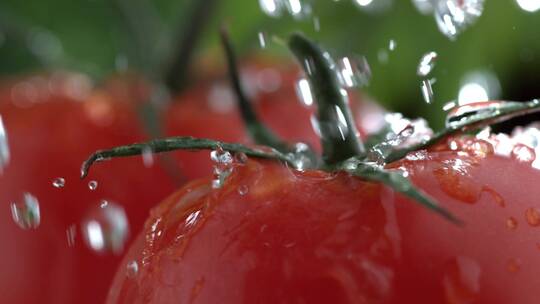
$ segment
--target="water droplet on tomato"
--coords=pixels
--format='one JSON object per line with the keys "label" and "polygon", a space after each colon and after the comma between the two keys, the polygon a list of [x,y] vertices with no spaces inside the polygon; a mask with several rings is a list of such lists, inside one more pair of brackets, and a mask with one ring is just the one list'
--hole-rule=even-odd
{"label": "water droplet on tomato", "polygon": [[2,118],[1,114],[0,117],[0,175],[9,162],[10,158],[10,150],[9,148],[7,135]]}
{"label": "water droplet on tomato", "polygon": [[[90,211],[88,216],[86,217],[81,226],[84,241],[90,249],[98,253],[106,253],[111,252],[115,254],[119,254],[123,251],[125,243],[129,234],[129,226],[126,214],[123,208],[119,205],[110,201],[102,200],[99,207]],[[108,202],[105,204],[102,202]]]}
{"label": "water droplet on tomato", "polygon": [[528,208],[525,212],[525,216],[527,223],[531,226],[536,227],[540,226],[540,210],[536,208],[532,207],[530,208]]}
{"label": "water droplet on tomato", "polygon": [[126,266],[126,277],[130,278],[134,278],[137,276],[139,269],[139,267],[137,261],[133,260],[131,261],[129,261]]}
{"label": "water droplet on tomato", "polygon": [[539,10],[540,10],[540,0],[516,0],[516,1],[520,8],[527,12],[535,12]]}
{"label": "water droplet on tomato", "polygon": [[52,183],[53,187],[58,188],[63,188],[65,185],[65,179],[61,177],[57,177],[59,178],[55,178]]}
{"label": "water droplet on tomato", "polygon": [[98,186],[98,182],[94,180],[90,181],[88,184],[88,188],[93,191],[97,189]]}
{"label": "water droplet on tomato", "polygon": [[429,75],[433,69],[434,68],[437,57],[437,53],[432,51],[427,53],[423,55],[418,65],[417,70],[417,75],[423,77],[425,77]]}
{"label": "water droplet on tomato", "polygon": [[511,230],[515,230],[518,226],[518,221],[513,217],[509,217],[506,221],[506,227]]}
{"label": "water droplet on tomato", "polygon": [[239,185],[237,192],[238,190],[238,193],[242,196],[246,195],[248,193],[249,189],[247,185],[241,185],[240,187]]}
{"label": "water droplet on tomato", "polygon": [[230,152],[224,150],[220,147],[210,152],[210,159],[214,162],[214,171],[213,169],[214,178],[212,181],[212,188],[216,189],[221,187],[225,181],[228,176],[232,173],[233,167],[233,158]]}
{"label": "water droplet on tomato", "polygon": [[11,202],[11,209],[12,217],[15,223],[21,228],[26,230],[31,229],[35,229],[39,226],[40,222],[40,210],[39,203],[36,197],[31,194],[26,192],[23,195],[21,202]]}
{"label": "water droplet on tomato", "polygon": [[472,303],[478,295],[480,291],[480,287],[481,269],[478,263],[474,260],[470,258],[462,256],[459,256],[449,262],[445,267],[443,281],[446,303],[461,304]]}
{"label": "water droplet on tomato", "polygon": [[467,27],[476,21],[481,15],[483,11],[484,1],[482,0],[439,0],[435,5],[435,17],[439,30],[445,35],[452,40],[456,38],[458,34],[462,32]]}
{"label": "water droplet on tomato", "polygon": [[511,158],[516,160],[522,163],[528,164],[532,164],[536,158],[536,154],[534,150],[530,147],[526,145],[522,144],[516,144],[512,150],[511,154]]}

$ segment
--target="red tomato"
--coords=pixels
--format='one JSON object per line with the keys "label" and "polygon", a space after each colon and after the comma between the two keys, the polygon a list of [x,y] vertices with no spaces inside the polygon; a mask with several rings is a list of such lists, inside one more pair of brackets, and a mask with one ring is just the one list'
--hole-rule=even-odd
{"label": "red tomato", "polygon": [[[290,142],[302,142],[308,144],[320,151],[319,138],[314,131],[311,125],[310,118],[315,109],[302,104],[297,96],[295,85],[301,74],[296,65],[287,66],[278,64],[266,65],[256,61],[250,61],[243,65],[242,77],[246,92],[250,97],[262,122],[282,138]],[[229,79],[215,77],[215,79],[203,82],[179,97],[176,101],[167,111],[165,118],[166,136],[191,136],[231,142],[250,143],[246,129],[236,105],[235,96],[230,87]],[[361,136],[371,132],[380,124],[383,118],[383,109],[356,92],[350,91],[350,97],[352,110],[358,123],[358,128]],[[190,179],[203,177],[211,171],[211,164],[209,160],[208,152],[191,152],[179,151],[174,154],[179,161],[183,175]]]}
{"label": "red tomato", "polygon": [[[81,162],[96,149],[141,141],[145,139],[132,105],[104,91],[94,90],[82,76],[52,76],[48,77],[40,76],[18,81],[11,85],[2,86],[0,93],[0,114],[7,133],[10,155],[9,162],[0,175],[0,217],[0,238],[3,244],[0,262],[0,303],[99,303],[103,300],[120,257],[109,252],[97,253],[85,246],[81,229],[82,223],[105,216],[99,202],[104,199],[123,207],[129,221],[129,229],[131,233],[126,241],[126,246],[141,227],[150,207],[175,188],[166,174],[156,165],[149,168],[145,167],[141,158],[128,159],[106,165],[94,171],[90,179],[98,182],[97,190],[91,191],[88,186],[88,180],[81,181],[79,175]],[[24,193],[28,193],[38,200],[41,212],[40,223],[36,229],[25,231],[17,226],[10,212],[10,202],[22,202]],[[63,178],[66,185],[62,188],[55,188],[52,184],[55,178]],[[103,240],[116,242],[116,252],[120,252],[122,242],[121,237],[116,240]],[[68,239],[74,237],[75,243],[70,247]],[[121,208],[117,210],[116,216],[122,216]]]}
{"label": "red tomato", "polygon": [[466,224],[460,227],[380,184],[367,182],[343,173],[328,173],[320,171],[295,171],[277,162],[250,159],[245,165],[237,164],[221,188],[212,190],[209,178],[191,182],[154,209],[143,230],[125,257],[112,285],[107,303],[348,303],[422,304],[426,303],[533,304],[538,302],[540,258],[540,204],[537,199],[540,195],[540,172],[528,164],[494,154],[487,149],[454,151],[439,147],[437,151],[412,153],[407,159],[391,165],[406,171],[417,186],[427,192]]}

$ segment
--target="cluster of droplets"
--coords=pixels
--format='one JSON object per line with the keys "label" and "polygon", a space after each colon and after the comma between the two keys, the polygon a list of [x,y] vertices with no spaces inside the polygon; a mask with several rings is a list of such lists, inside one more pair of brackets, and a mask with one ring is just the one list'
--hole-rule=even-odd
{"label": "cluster of droplets", "polygon": [[223,148],[218,146],[217,149],[210,151],[210,157],[214,164],[213,173],[212,188],[217,189],[222,187],[227,177],[232,173],[234,164],[233,163],[233,158],[232,154],[228,151],[223,150]]}
{"label": "cluster of droplets", "polygon": [[12,217],[15,223],[21,228],[26,230],[31,229],[35,229],[39,227],[40,221],[40,208],[38,199],[33,195],[27,192],[23,193],[21,201],[11,203],[11,209]]}
{"label": "cluster of droplets", "polygon": [[284,15],[289,15],[296,19],[303,19],[311,15],[312,10],[310,4],[303,0],[259,0],[259,4],[262,11],[267,15],[271,17],[280,17]]}
{"label": "cluster of droplets", "polygon": [[399,113],[391,113],[384,115],[388,130],[383,141],[371,147],[368,153],[368,160],[380,166],[385,165],[385,160],[395,149],[415,145],[427,141],[433,134],[432,130],[424,119],[420,119],[410,120],[405,118]]}
{"label": "cluster of droplets", "polygon": [[457,35],[464,31],[467,27],[475,22],[482,14],[484,6],[484,0],[413,0],[413,2],[420,12],[426,14],[433,13],[440,32],[452,40],[456,39]]}
{"label": "cluster of droplets", "polygon": [[296,143],[293,147],[293,152],[287,154],[292,161],[295,169],[300,170],[304,170],[308,168],[314,167],[313,159],[311,156],[312,151],[308,145],[300,142],[301,143]]}
{"label": "cluster of droplets", "polygon": [[421,89],[423,97],[426,103],[431,104],[434,99],[434,95],[432,86],[435,82],[434,78],[431,79],[427,78],[434,68],[437,57],[437,53],[432,51],[423,55],[417,67],[417,75],[423,78],[421,85]]}

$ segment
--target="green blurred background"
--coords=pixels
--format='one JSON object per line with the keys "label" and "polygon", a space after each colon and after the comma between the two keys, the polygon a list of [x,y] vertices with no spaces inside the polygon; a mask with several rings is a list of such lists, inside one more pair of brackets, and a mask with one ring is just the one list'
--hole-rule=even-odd
{"label": "green blurred background", "polygon": [[[195,57],[222,57],[216,30],[223,21],[229,25],[233,41],[241,54],[260,52],[292,59],[284,46],[274,40],[267,40],[268,46],[262,50],[257,39],[259,32],[284,38],[292,31],[300,30],[317,40],[334,55],[366,55],[373,75],[369,86],[362,88],[390,110],[402,112],[411,117],[425,116],[436,129],[443,126],[444,113],[441,108],[446,102],[457,99],[461,87],[470,73],[481,71],[497,78],[501,88],[489,92],[489,97],[513,100],[524,100],[540,97],[540,87],[537,81],[540,70],[540,12],[527,12],[518,4],[528,0],[486,0],[482,16],[452,42],[438,30],[433,14],[422,15],[409,0],[394,0],[384,9],[372,10],[361,7],[352,0],[325,0],[309,2],[313,10],[309,17],[299,20],[286,16],[272,18],[262,12],[258,0],[206,1],[205,13],[210,16],[202,34]],[[0,76],[4,77],[16,74],[25,74],[46,69],[66,69],[86,73],[97,80],[117,71],[128,68],[149,73],[157,73],[152,67],[167,63],[167,47],[176,44],[183,30],[190,27],[189,17],[195,4],[203,0],[153,0],[59,0],[35,1],[3,0],[0,4]],[[437,64],[429,77],[437,79],[433,85],[434,103],[424,103],[420,88],[421,78],[415,74],[421,56],[430,51],[438,52]],[[314,17],[319,19],[320,31],[314,29]],[[389,50],[390,39],[396,42],[395,50]],[[539,0],[529,0],[533,4]]]}

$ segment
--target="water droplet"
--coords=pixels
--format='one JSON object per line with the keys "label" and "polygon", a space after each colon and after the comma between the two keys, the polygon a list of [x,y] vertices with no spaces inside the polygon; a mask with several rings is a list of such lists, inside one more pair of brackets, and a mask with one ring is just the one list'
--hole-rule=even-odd
{"label": "water droplet", "polygon": [[302,103],[303,105],[308,106],[308,107],[313,105],[313,101],[312,91],[308,80],[304,78],[300,78],[297,82],[295,87],[297,96]]}
{"label": "water droplet", "polygon": [[517,220],[514,217],[510,217],[506,220],[506,224],[507,228],[511,230],[515,230],[517,228],[518,224]]}
{"label": "water droplet", "polygon": [[393,39],[392,38],[389,42],[389,44],[388,48],[390,51],[394,51],[396,49],[397,45],[396,41]]}
{"label": "water droplet", "polygon": [[522,10],[529,12],[535,12],[539,10],[540,10],[540,0],[516,0],[517,3]]}
{"label": "water droplet", "polygon": [[279,17],[284,14],[288,14],[297,19],[301,19],[306,17],[311,14],[311,8],[309,4],[303,1],[299,0],[259,0],[259,4],[263,12],[267,15],[271,17]]}
{"label": "water droplet", "polygon": [[532,164],[536,158],[536,154],[534,150],[530,147],[526,145],[522,144],[516,144],[512,150],[511,154],[511,158],[516,160],[522,163],[528,164]]}
{"label": "water droplet", "polygon": [[65,179],[61,177],[57,177],[59,178],[55,178],[52,183],[53,187],[58,188],[63,188],[65,185]]}
{"label": "water droplet", "polygon": [[288,155],[292,160],[295,169],[300,170],[304,170],[304,169],[312,167],[314,165],[313,162],[311,155],[311,151],[308,145],[304,143],[299,142],[294,145],[294,152],[293,152]]}
{"label": "water droplet", "polygon": [[258,35],[258,39],[260,47],[264,49],[265,47],[266,49],[266,34],[263,32],[259,32]]}
{"label": "water droplet", "polygon": [[412,0],[413,3],[419,12],[425,15],[430,14],[433,12],[433,5],[432,1],[434,0]]}
{"label": "water droplet", "polygon": [[446,103],[445,103],[442,108],[445,112],[450,110],[456,107],[457,107],[457,103],[455,101],[451,101]]}
{"label": "water droplet", "polygon": [[68,229],[66,229],[66,234],[67,242],[69,247],[73,247],[75,244],[76,230],[76,226],[73,224],[68,227]]}
{"label": "water droplet", "polygon": [[126,276],[129,278],[134,278],[137,276],[139,269],[139,267],[137,261],[133,260],[129,262],[128,262],[126,266]]}
{"label": "water droplet", "polygon": [[21,202],[15,202],[11,203],[11,209],[12,217],[16,224],[21,228],[26,230],[29,229],[35,229],[39,226],[40,222],[40,212],[39,203],[36,197],[29,193],[24,193],[23,198]]}
{"label": "water droplet", "polygon": [[447,304],[448,303],[460,304],[473,303],[480,291],[480,287],[481,269],[478,263],[474,260],[467,257],[460,256],[451,260],[445,267],[443,282],[444,290]]}
{"label": "water droplet", "polygon": [[249,189],[247,185],[242,185],[238,187],[238,193],[242,196],[247,194],[249,190]]}
{"label": "water droplet", "polygon": [[513,259],[509,259],[507,263],[506,268],[508,272],[514,273],[518,272],[521,268],[521,262],[519,259],[511,258]]}
{"label": "water droplet", "polygon": [[368,62],[366,58],[362,56],[363,57],[344,57],[337,61],[338,74],[338,78],[342,86],[347,88],[367,86],[371,78],[371,69]]}
{"label": "water droplet", "polygon": [[444,0],[438,2],[435,7],[435,17],[439,30],[445,35],[452,40],[456,38],[458,34],[462,32],[466,27],[475,22],[478,17],[480,17],[483,11],[484,0]]}
{"label": "water droplet", "polygon": [[429,75],[432,71],[435,65],[435,64],[437,57],[437,53],[432,51],[427,53],[423,55],[417,68],[417,75],[423,77],[425,77]]}
{"label": "water droplet", "polygon": [[421,85],[421,89],[424,100],[426,103],[431,104],[434,100],[434,95],[432,87],[432,81],[428,79],[426,79],[422,81]]}
{"label": "water droplet", "polygon": [[97,189],[98,185],[98,182],[94,180],[90,180],[92,181],[89,181],[88,186],[89,189],[93,191]]}
{"label": "water droplet", "polygon": [[103,200],[100,204],[99,208],[92,210],[83,222],[82,227],[83,238],[87,246],[94,251],[98,253],[104,253],[111,252],[119,255],[122,252],[129,233],[129,226],[126,214],[123,208],[118,204],[108,201],[104,207],[103,204]]}
{"label": "water droplet", "polygon": [[233,158],[230,152],[224,150],[220,147],[210,152],[210,159],[214,162],[214,168],[213,172],[214,174],[214,178],[212,181],[212,188],[216,189],[221,187],[225,181],[228,176],[232,173],[233,167]]}
{"label": "water droplet", "polygon": [[148,146],[147,146],[142,149],[142,155],[143,165],[147,168],[149,168],[153,166],[154,162],[154,156],[152,148]]}
{"label": "water droplet", "polygon": [[0,117],[0,175],[9,162],[10,158],[10,152],[9,148],[7,135],[2,118],[1,114]]}
{"label": "water droplet", "polygon": [[533,208],[528,208],[525,212],[525,216],[528,224],[531,226],[536,227],[540,226],[540,210],[536,209],[538,208],[531,207]]}

